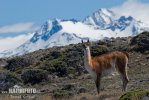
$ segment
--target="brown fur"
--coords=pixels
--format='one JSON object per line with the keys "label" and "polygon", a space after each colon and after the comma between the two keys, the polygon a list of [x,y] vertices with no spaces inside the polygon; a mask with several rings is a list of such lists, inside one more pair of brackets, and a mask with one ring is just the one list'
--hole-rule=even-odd
{"label": "brown fur", "polygon": [[93,72],[94,74],[95,72],[96,77],[95,81],[98,94],[99,94],[100,90],[100,82],[103,71],[107,70],[111,68],[111,70],[113,65],[117,70],[121,76],[121,78],[123,82],[123,89],[121,89],[125,91],[126,90],[127,82],[128,84],[127,68],[128,61],[129,55],[127,52],[123,51],[117,51],[109,52],[105,54],[94,57],[91,57],[90,50],[91,49],[86,49],[87,47],[89,48],[89,42],[88,40],[87,44],[84,45],[85,48],[84,53],[85,51],[84,55],[85,54],[87,58],[86,63],[87,61],[87,64]]}
{"label": "brown fur", "polygon": [[92,67],[94,71],[95,69],[97,73],[101,73],[102,69],[107,69],[113,66],[110,65],[112,64],[112,60],[115,59],[116,59],[116,65],[120,66],[124,64],[124,66],[126,62],[128,57],[128,53],[124,52],[126,53],[119,51],[114,51],[112,52],[111,52],[101,55],[95,57],[90,59],[91,63],[91,67]]}
{"label": "brown fur", "polygon": [[90,65],[95,72],[97,76],[96,83],[96,85],[98,93],[100,92],[100,83],[102,71],[105,70],[110,69],[112,66],[113,61],[115,58],[115,65],[117,69],[121,76],[123,83],[123,90],[125,91],[128,81],[127,70],[126,72],[127,63],[129,62],[127,62],[129,55],[127,52],[119,51],[115,51],[111,52],[98,56],[95,57],[90,59],[91,63],[91,65]]}
{"label": "brown fur", "polygon": [[127,52],[116,51],[112,52],[111,52],[98,56],[91,59],[89,60],[93,63],[90,66],[92,67],[96,74],[97,75],[96,84],[97,90],[99,94],[101,75],[103,70],[106,70],[111,68],[112,66],[113,59],[117,60],[115,62],[115,64],[117,69],[121,76],[123,83],[123,90],[125,91],[128,81],[128,78],[126,70],[127,65],[126,64],[128,63],[127,60],[129,56]]}

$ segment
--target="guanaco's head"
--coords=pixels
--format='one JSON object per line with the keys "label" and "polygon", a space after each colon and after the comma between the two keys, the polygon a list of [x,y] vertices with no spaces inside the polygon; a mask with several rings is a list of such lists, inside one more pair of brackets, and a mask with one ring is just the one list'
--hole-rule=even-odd
{"label": "guanaco's head", "polygon": [[90,46],[90,42],[88,38],[87,42],[83,42],[83,41],[82,39],[83,48],[86,49]]}

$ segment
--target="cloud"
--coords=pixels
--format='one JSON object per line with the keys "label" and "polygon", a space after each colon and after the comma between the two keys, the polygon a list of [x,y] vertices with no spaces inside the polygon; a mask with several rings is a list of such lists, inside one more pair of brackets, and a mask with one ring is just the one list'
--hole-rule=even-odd
{"label": "cloud", "polygon": [[[39,26],[35,26],[34,23],[30,22],[25,22],[27,23],[17,23],[12,25],[8,25],[0,27],[0,34],[9,34],[10,36],[10,32],[11,33],[13,37],[0,37],[0,52],[4,51],[5,50],[10,50],[15,48],[19,46],[28,40],[34,35],[32,34],[30,33],[34,31],[35,31],[39,29]],[[12,33],[22,33],[19,35],[16,35]],[[27,34],[21,34],[24,33],[28,33],[26,32],[31,32]]]}
{"label": "cloud", "polygon": [[19,46],[28,40],[34,35],[30,33],[29,34],[25,34],[14,37],[0,38],[0,52],[5,51],[3,50],[8,50],[13,49]]}
{"label": "cloud", "polygon": [[27,23],[20,23],[9,25],[4,26],[0,27],[0,33],[15,33],[28,32],[34,31],[38,29],[40,27],[35,26],[34,23],[30,22],[25,22]]}
{"label": "cloud", "polygon": [[149,9],[148,11],[149,7],[149,3],[144,3],[138,0],[127,0],[127,1],[122,4],[122,5],[111,8],[111,10],[120,15],[131,16],[138,20],[142,20],[141,21],[146,23],[149,24]]}

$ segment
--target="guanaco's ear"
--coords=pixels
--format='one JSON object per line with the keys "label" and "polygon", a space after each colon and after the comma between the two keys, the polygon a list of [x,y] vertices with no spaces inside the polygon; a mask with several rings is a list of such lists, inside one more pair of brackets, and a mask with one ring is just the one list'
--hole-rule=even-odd
{"label": "guanaco's ear", "polygon": [[90,46],[90,43],[89,38],[86,43],[87,46]]}
{"label": "guanaco's ear", "polygon": [[90,43],[89,39],[88,38],[87,43]]}
{"label": "guanaco's ear", "polygon": [[83,44],[83,40],[81,40],[82,42]]}

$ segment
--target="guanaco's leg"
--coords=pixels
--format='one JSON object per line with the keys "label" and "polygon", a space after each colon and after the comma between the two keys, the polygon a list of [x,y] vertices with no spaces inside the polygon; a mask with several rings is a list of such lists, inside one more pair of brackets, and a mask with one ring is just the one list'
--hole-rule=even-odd
{"label": "guanaco's leg", "polygon": [[[123,82],[123,86],[122,90],[125,91],[128,83],[129,81],[127,74],[127,63],[123,63],[125,64],[121,64],[119,65],[118,63],[118,71],[121,76],[122,82]],[[120,65],[121,65],[121,66],[120,67]]]}
{"label": "guanaco's leg", "polygon": [[99,74],[98,73],[95,81],[98,94],[100,93],[100,87],[101,75]]}
{"label": "guanaco's leg", "polygon": [[125,65],[125,69],[122,77],[123,83],[123,91],[125,91],[128,83],[129,81],[127,74],[127,65]]}

